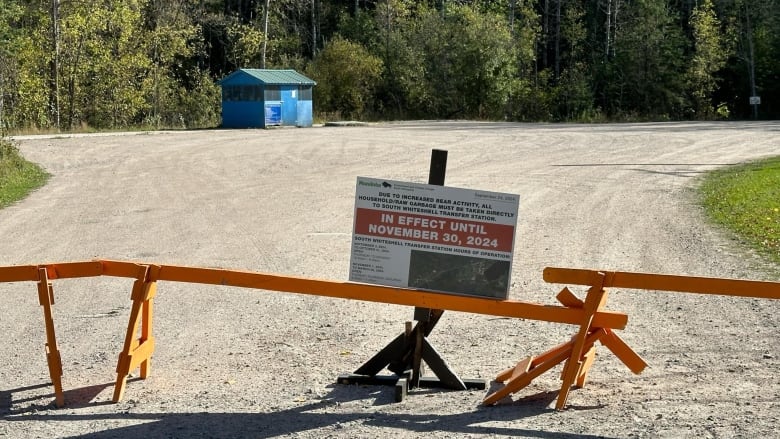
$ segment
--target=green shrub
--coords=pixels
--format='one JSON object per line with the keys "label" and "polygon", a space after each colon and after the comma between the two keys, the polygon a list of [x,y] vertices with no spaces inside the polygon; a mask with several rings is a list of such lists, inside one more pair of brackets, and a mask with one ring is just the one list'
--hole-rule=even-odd
{"label": "green shrub", "polygon": [[33,190],[42,186],[48,178],[48,174],[36,164],[26,161],[15,146],[7,140],[0,139],[0,208],[5,207],[25,197]]}

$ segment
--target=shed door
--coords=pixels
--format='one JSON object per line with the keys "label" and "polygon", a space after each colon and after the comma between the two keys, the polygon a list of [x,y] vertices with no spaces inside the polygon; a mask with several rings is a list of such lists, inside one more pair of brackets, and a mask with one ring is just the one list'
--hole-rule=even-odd
{"label": "shed door", "polygon": [[296,125],[297,121],[298,93],[297,87],[292,89],[286,88],[282,90],[282,125]]}

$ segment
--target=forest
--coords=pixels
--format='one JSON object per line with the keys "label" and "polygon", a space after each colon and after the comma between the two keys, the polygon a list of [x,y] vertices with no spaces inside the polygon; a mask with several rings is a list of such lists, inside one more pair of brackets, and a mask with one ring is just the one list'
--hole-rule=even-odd
{"label": "forest", "polygon": [[595,122],[623,121],[775,119],[780,114],[780,3],[776,0],[375,0],[3,0],[0,4],[0,133],[138,128],[200,128],[220,126],[220,80],[238,68],[295,69],[318,82],[314,90],[314,111],[320,120],[474,119],[478,120]]}

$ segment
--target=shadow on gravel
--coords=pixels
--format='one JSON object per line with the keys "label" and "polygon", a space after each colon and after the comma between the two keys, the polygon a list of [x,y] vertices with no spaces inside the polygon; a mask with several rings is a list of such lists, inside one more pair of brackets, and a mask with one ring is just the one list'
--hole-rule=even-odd
{"label": "shadow on gravel", "polygon": [[[416,413],[356,412],[346,410],[339,405],[367,397],[366,388],[372,393],[375,388],[335,386],[330,393],[320,400],[289,409],[265,413],[133,413],[124,412],[95,414],[77,413],[58,413],[52,410],[42,413],[33,411],[15,415],[4,409],[2,419],[7,422],[27,421],[56,422],[89,422],[93,424],[115,425],[120,422],[133,424],[70,437],[99,439],[144,437],[151,438],[261,438],[285,435],[308,434],[312,436],[351,436],[353,428],[356,437],[368,435],[399,435],[424,436],[428,433],[450,433],[454,436],[465,435],[500,435],[547,439],[604,438],[580,433],[552,432],[510,426],[513,421],[553,412],[549,406],[556,397],[558,392],[543,392],[512,402],[491,407],[479,407],[470,412],[447,415]],[[3,391],[0,396],[3,407],[9,402],[11,392]],[[78,390],[83,396],[107,385]],[[407,398],[424,397],[424,394],[411,393]],[[105,403],[86,403],[82,408]],[[572,407],[576,410],[586,410],[592,407]],[[69,402],[67,409],[76,408]],[[393,394],[388,388],[387,395]],[[398,433],[388,432],[388,428]]]}
{"label": "shadow on gravel", "polygon": [[[113,401],[108,401],[94,402],[95,398],[104,390],[109,387],[113,388],[116,383],[113,382],[103,384],[90,386],[64,391],[64,397],[68,408],[74,409],[113,404]],[[127,380],[129,382],[140,380],[140,378]]]}
{"label": "shadow on gravel", "polygon": [[[37,394],[30,396],[18,396],[31,391],[44,388],[51,389],[52,383],[44,383],[10,390],[0,390],[0,419],[4,419],[8,416],[14,416],[13,420],[18,416],[54,408],[54,394],[50,393],[43,395]],[[115,386],[113,381],[108,383],[67,390],[63,392],[67,409],[78,409],[113,404],[113,401],[94,401],[97,396],[107,388]],[[139,378],[128,379],[128,384],[141,379]],[[14,409],[15,405],[23,408]]]}
{"label": "shadow on gravel", "polygon": [[[52,383],[43,383],[41,384],[35,385],[9,390],[0,390],[0,415],[4,418],[9,415],[24,413],[29,411],[45,409],[47,405],[46,404],[36,405],[29,405],[30,409],[15,411],[12,410],[12,404],[14,400],[13,395],[44,388],[50,388]],[[17,404],[22,403],[22,404],[41,399],[37,396],[33,397],[23,398],[18,398],[15,400]],[[54,397],[53,392],[50,397]]]}

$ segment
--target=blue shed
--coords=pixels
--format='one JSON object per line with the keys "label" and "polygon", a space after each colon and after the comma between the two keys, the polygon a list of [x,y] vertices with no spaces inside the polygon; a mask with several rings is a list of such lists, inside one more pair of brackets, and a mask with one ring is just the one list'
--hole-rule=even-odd
{"label": "blue shed", "polygon": [[247,69],[238,69],[220,81],[222,92],[222,126],[228,128],[262,128],[281,125],[288,126],[309,127],[313,124],[312,89],[316,82],[293,70]]}

